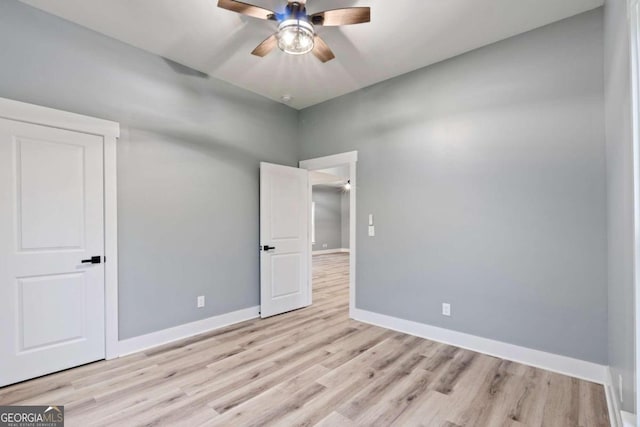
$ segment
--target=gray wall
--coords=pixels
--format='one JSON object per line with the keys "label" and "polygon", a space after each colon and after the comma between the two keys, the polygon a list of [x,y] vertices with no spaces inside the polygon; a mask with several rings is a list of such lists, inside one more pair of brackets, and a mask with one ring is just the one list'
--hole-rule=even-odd
{"label": "gray wall", "polygon": [[615,385],[614,392],[618,395],[618,376],[623,375],[623,409],[629,411],[634,411],[635,404],[634,393],[634,328],[633,243],[634,230],[633,217],[633,158],[631,112],[631,85],[629,47],[629,33],[626,15],[626,0],[608,0],[605,5],[605,79],[606,117],[608,236],[609,328],[609,350],[608,355]]}
{"label": "gray wall", "polygon": [[[599,363],[607,363],[606,214],[603,97],[603,10],[594,10],[301,111],[302,159],[355,150],[359,151],[357,206],[357,307],[363,309]],[[375,214],[376,238],[367,238],[367,214]],[[452,303],[452,318],[441,317],[441,302]]]}
{"label": "gray wall", "polygon": [[[297,112],[282,105],[216,80],[39,11],[16,1],[0,1],[0,96],[121,122],[123,130],[118,146],[118,198],[120,285],[119,291],[120,337],[127,338],[227,312],[257,305],[259,301],[258,210],[259,160],[295,165],[297,160]],[[206,295],[207,307],[196,310],[197,295]]]}
{"label": "gray wall", "polygon": [[350,249],[350,192],[343,192],[341,198],[341,247],[345,249]]}
{"label": "gray wall", "polygon": [[313,186],[312,198],[315,203],[315,243],[312,250],[316,251],[341,248],[341,235],[342,231],[341,208],[341,193],[339,189],[320,185]]}

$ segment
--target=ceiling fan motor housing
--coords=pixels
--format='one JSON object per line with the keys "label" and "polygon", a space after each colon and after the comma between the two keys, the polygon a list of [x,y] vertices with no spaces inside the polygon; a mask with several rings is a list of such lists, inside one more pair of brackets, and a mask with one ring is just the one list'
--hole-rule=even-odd
{"label": "ceiling fan motor housing", "polygon": [[306,12],[306,8],[303,4],[296,2],[289,2],[286,7],[286,15],[285,19],[291,19],[308,21]]}

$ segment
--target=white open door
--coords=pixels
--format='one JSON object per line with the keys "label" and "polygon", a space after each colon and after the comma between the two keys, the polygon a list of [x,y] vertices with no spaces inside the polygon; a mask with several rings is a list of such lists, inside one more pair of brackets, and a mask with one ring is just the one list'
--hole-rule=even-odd
{"label": "white open door", "polygon": [[8,120],[0,119],[0,387],[9,384],[105,358],[105,293],[103,256],[104,244],[103,194],[104,190],[103,159],[103,137]]}
{"label": "white open door", "polygon": [[309,225],[310,221],[309,204],[310,196],[308,170],[266,163],[260,163],[260,209],[261,273],[261,317],[267,317],[308,306],[311,302],[311,285],[309,281]]}

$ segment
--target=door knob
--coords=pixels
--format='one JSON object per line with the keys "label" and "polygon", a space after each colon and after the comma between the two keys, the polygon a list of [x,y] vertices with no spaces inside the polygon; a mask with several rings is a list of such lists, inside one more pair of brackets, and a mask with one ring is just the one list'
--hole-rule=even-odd
{"label": "door knob", "polygon": [[81,260],[81,263],[87,263],[96,264],[100,264],[101,262],[101,256],[92,256],[91,258],[87,259]]}
{"label": "door knob", "polygon": [[264,245],[263,248],[264,251],[274,250],[277,248],[272,246],[266,245]]}

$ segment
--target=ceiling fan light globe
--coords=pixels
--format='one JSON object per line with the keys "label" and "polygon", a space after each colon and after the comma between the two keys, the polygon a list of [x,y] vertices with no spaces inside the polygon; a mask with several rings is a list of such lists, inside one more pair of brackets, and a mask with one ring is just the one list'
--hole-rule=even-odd
{"label": "ceiling fan light globe", "polygon": [[280,33],[280,43],[284,46],[289,46],[293,44],[297,35],[297,33],[293,31],[284,30],[284,31]]}
{"label": "ceiling fan light globe", "polygon": [[314,38],[315,34],[312,25],[306,21],[302,20],[290,19],[282,22],[279,26],[277,37],[278,41],[278,46],[283,52],[294,55],[301,55],[310,52],[314,47],[315,43]]}

